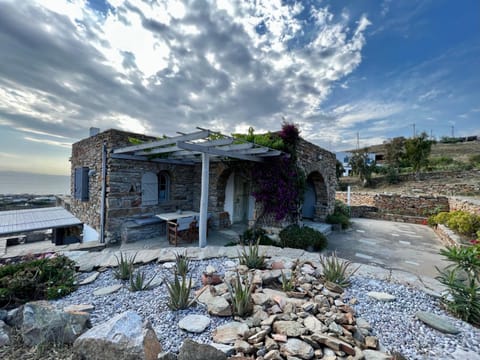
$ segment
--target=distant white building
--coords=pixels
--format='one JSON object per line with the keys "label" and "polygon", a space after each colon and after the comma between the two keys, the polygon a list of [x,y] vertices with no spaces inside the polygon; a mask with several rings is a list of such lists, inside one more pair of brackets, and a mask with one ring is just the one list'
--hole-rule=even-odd
{"label": "distant white building", "polygon": [[[352,158],[353,154],[352,152],[337,152],[336,155],[336,159],[341,163],[342,163],[344,169],[343,176],[350,176],[352,172],[352,168],[350,164],[350,159]],[[374,153],[367,153],[367,162],[369,165],[375,162],[376,160],[376,154]]]}

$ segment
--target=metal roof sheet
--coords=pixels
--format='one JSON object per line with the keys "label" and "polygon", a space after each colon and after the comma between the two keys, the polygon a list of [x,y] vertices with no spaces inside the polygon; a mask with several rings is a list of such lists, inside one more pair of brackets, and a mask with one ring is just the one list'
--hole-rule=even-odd
{"label": "metal roof sheet", "polygon": [[22,210],[0,211],[0,235],[4,235],[46,229],[72,226],[82,224],[82,222],[72,214],[63,208],[61,207],[48,207],[46,208],[42,208]]}

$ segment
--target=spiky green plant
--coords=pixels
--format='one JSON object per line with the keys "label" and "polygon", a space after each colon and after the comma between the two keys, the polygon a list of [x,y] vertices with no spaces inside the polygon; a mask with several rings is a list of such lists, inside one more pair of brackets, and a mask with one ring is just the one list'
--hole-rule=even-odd
{"label": "spiky green plant", "polygon": [[236,276],[232,282],[226,282],[230,296],[231,300],[232,313],[241,317],[244,317],[251,314],[253,310],[253,305],[252,294],[254,289],[254,285],[251,278],[249,279],[245,277],[243,281],[237,270]]}
{"label": "spiky green plant", "polygon": [[436,279],[448,288],[446,294],[442,299],[448,310],[462,319],[475,325],[480,325],[480,246],[477,243],[473,246],[453,246],[440,250],[440,254],[446,257],[451,263],[443,271],[436,267],[439,274]]}
{"label": "spiky green plant", "polygon": [[185,251],[183,254],[176,253],[175,258],[175,262],[176,272],[181,276],[182,276],[186,275],[189,271],[190,260],[189,260]]}
{"label": "spiky green plant", "polygon": [[296,278],[294,273],[292,272],[291,276],[289,278],[285,275],[283,271],[281,273],[281,279],[282,289],[284,292],[293,291],[295,288],[296,282]]}
{"label": "spiky green plant", "polygon": [[360,266],[352,270],[350,267],[353,264],[347,260],[342,260],[338,258],[335,252],[332,252],[330,256],[325,256],[321,255],[319,260],[321,265],[322,265],[323,271],[322,275],[325,280],[336,284],[342,287],[347,287],[350,283],[350,277],[356,273],[360,267]]}
{"label": "spiky green plant", "polygon": [[120,258],[118,258],[116,254],[115,257],[117,261],[117,266],[114,271],[114,274],[115,278],[122,280],[129,280],[131,277],[133,273],[134,269],[134,264],[136,256],[136,253],[130,257],[126,254],[120,253]]}
{"label": "spiky green plant", "polygon": [[239,261],[241,265],[246,265],[250,269],[264,269],[266,265],[265,262],[265,254],[259,255],[259,240],[254,244],[249,244],[248,247],[242,246],[242,252],[239,256]]}
{"label": "spiky green plant", "polygon": [[146,274],[142,271],[138,271],[130,277],[130,290],[134,292],[138,291],[142,291],[149,290],[152,288],[151,284],[154,278],[155,277],[153,277],[148,280],[146,278]]}
{"label": "spiky green plant", "polygon": [[191,287],[192,283],[192,279],[191,275],[187,283],[186,274],[182,275],[180,280],[177,271],[175,270],[174,276],[172,281],[167,280],[165,281],[170,297],[168,303],[169,309],[176,310],[185,309],[191,306],[194,300],[189,301]]}

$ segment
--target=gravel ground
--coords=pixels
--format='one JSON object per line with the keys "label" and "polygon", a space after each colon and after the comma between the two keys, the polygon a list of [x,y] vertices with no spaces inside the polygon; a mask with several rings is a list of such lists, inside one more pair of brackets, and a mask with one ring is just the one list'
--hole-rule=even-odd
{"label": "gravel ground", "polygon": [[[347,299],[354,297],[358,300],[354,307],[357,317],[362,317],[371,324],[374,334],[379,337],[381,343],[386,350],[400,352],[409,359],[452,359],[451,353],[457,348],[480,354],[480,329],[447,315],[441,308],[438,300],[423,292],[398,284],[355,276],[345,295]],[[91,316],[93,325],[106,321],[116,314],[129,310],[133,310],[152,323],[164,351],[177,352],[184,339],[188,337],[200,343],[211,343],[211,332],[220,325],[231,320],[230,318],[211,317],[212,322],[203,334],[190,334],[179,329],[177,323],[188,314],[206,314],[206,309],[199,305],[185,310],[174,312],[167,307],[168,293],[165,284],[148,291],[130,292],[127,285],[117,292],[106,296],[93,296],[92,292],[98,288],[122,282],[114,278],[111,268],[100,275],[95,282],[82,286],[78,290],[66,297],[53,302],[59,307],[74,304],[92,304],[96,307]],[[446,316],[462,331],[459,335],[446,335],[428,327],[415,318],[415,312],[420,310],[427,311]],[[195,282],[194,289],[201,288],[200,275],[211,264],[221,275],[226,270],[224,264],[227,259],[214,259],[206,261],[190,261],[192,278]],[[168,265],[148,264],[140,268],[149,278],[155,275],[168,279],[172,279],[172,272]],[[387,292],[397,297],[396,301],[385,303],[369,298],[366,293],[370,291]],[[81,274],[82,279],[91,274]]]}

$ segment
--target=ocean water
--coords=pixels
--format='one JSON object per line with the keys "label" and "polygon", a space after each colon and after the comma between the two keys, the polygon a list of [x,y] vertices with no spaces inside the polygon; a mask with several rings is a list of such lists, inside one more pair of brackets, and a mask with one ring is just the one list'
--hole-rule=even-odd
{"label": "ocean water", "polygon": [[13,194],[24,194],[53,195],[64,195],[70,193],[70,176],[38,174],[21,172],[0,171],[0,195]]}

